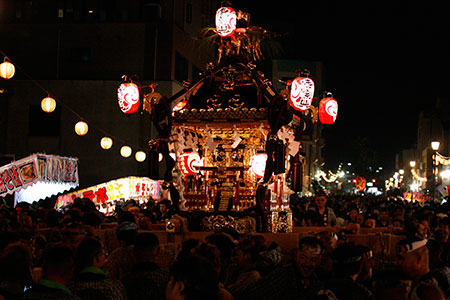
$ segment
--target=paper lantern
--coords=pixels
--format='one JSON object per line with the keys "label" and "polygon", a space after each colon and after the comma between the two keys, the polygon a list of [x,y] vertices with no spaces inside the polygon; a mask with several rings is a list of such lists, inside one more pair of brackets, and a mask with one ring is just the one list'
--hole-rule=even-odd
{"label": "paper lantern", "polygon": [[135,155],[135,157],[136,161],[141,162],[145,161],[146,157],[146,153],[142,151],[137,151]]}
{"label": "paper lantern", "polygon": [[229,7],[221,7],[217,10],[216,15],[216,20],[215,18],[216,26],[216,30],[219,36],[223,37],[227,37],[233,35],[236,29],[236,13],[233,8]]}
{"label": "paper lantern", "polygon": [[111,138],[107,137],[103,137],[100,142],[101,147],[106,150],[110,149],[111,148],[113,144],[113,140]]}
{"label": "paper lantern", "polygon": [[298,77],[293,80],[291,87],[290,102],[292,107],[296,110],[303,111],[307,110],[310,106],[312,102],[314,95],[314,88],[315,88],[313,80],[307,77]]}
{"label": "paper lantern", "polygon": [[130,82],[126,83],[122,83],[119,87],[117,92],[118,98],[118,102],[119,106],[123,113],[135,113],[139,109],[140,101],[140,96],[139,87],[135,83]]}
{"label": "paper lantern", "polygon": [[194,175],[198,173],[198,171],[196,167],[204,165],[203,164],[200,157],[198,153],[194,151],[183,152],[179,157],[179,167],[182,173],[187,176],[190,175]]}
{"label": "paper lantern", "polygon": [[132,149],[128,146],[122,146],[120,151],[121,157],[122,155],[125,159],[126,158],[130,157],[132,153]]}
{"label": "paper lantern", "polygon": [[356,187],[358,191],[364,191],[366,187],[366,180],[365,178],[360,176],[356,178]]}
{"label": "paper lantern", "polygon": [[83,136],[88,132],[88,124],[83,121],[79,121],[75,126],[75,131],[78,135]]}
{"label": "paper lantern", "polygon": [[44,112],[49,113],[53,112],[55,110],[56,106],[56,101],[52,98],[49,96],[47,97],[45,97],[41,102],[41,108]]}
{"label": "paper lantern", "polygon": [[321,100],[319,104],[319,119],[321,123],[326,124],[333,124],[335,121],[337,117],[338,111],[338,104],[336,100],[332,97],[326,97]]}
{"label": "paper lantern", "polygon": [[5,59],[3,63],[0,64],[0,77],[4,78],[5,79],[9,79],[13,77],[15,73],[15,69],[14,65]]}
{"label": "paper lantern", "polygon": [[255,177],[260,178],[264,177],[265,170],[267,158],[267,154],[265,153],[258,153],[254,155],[253,155],[250,160],[250,171]]}

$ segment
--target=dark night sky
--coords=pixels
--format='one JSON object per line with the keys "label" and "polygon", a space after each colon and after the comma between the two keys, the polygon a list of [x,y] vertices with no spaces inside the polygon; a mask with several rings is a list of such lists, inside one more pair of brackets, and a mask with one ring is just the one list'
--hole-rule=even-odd
{"label": "dark night sky", "polygon": [[332,92],[339,103],[339,114],[336,123],[325,130],[327,145],[325,149],[326,166],[334,170],[340,161],[352,161],[354,154],[352,146],[357,137],[368,137],[369,147],[375,151],[378,165],[389,169],[394,167],[395,155],[400,149],[413,147],[416,142],[418,112],[433,104],[437,96],[449,96],[450,37],[449,22],[444,14],[446,10],[442,7],[429,3],[412,4],[405,1],[360,1],[355,7],[353,1],[339,4],[329,1],[312,1],[308,3],[301,2],[301,9],[290,8],[291,1],[275,1],[271,7],[256,7],[249,0],[233,4],[234,8],[249,12],[252,17],[250,23],[280,33],[288,33],[288,38],[283,41],[286,58],[321,60],[324,64],[325,79],[324,88]]}

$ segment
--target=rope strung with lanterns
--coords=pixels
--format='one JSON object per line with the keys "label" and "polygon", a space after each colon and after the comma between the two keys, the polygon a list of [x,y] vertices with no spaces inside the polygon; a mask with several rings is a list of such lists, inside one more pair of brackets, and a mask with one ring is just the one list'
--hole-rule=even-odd
{"label": "rope strung with lanterns", "polygon": [[446,157],[437,152],[436,153],[436,163],[439,164],[446,165],[450,165],[450,157]]}
{"label": "rope strung with lanterns", "polygon": [[341,168],[342,168],[342,164],[340,164],[338,168],[336,173],[331,172],[333,171],[328,171],[329,177],[327,177],[327,175],[324,171],[320,170],[319,173],[320,177],[324,180],[329,183],[335,182],[339,179],[338,178],[342,177],[342,173]]}
{"label": "rope strung with lanterns", "polygon": [[[0,77],[6,80],[11,79],[15,74],[16,67],[20,71],[35,85],[44,92],[47,96],[41,100],[41,109],[47,113],[52,113],[56,108],[57,103],[69,111],[76,116],[80,120],[75,124],[74,129],[77,135],[82,136],[87,135],[89,128],[87,120],[55,96],[27,73],[23,69],[1,50],[0,49],[0,54],[4,56],[4,62],[0,64]],[[91,124],[92,127],[104,135],[100,141],[100,145],[103,149],[107,150],[111,148],[113,144],[113,139],[125,145],[120,148],[120,154],[125,158],[131,157],[132,151],[131,145],[132,146],[137,149],[143,149],[143,147],[127,142],[120,138],[109,133],[97,126]],[[146,155],[144,151],[137,151],[135,154],[135,158],[138,162],[142,162],[146,159]],[[135,94],[131,94],[126,96],[128,100]]]}
{"label": "rope strung with lanterns", "polygon": [[422,182],[426,182],[427,180],[427,178],[426,177],[422,177],[417,174],[416,170],[412,168],[411,171],[412,174],[415,179]]}

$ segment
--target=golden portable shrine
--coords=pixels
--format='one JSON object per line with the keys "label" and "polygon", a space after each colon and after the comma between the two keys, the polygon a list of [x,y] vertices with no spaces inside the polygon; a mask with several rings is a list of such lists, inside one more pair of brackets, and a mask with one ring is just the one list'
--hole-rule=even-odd
{"label": "golden portable shrine", "polygon": [[[240,11],[236,12],[228,5],[223,5],[216,13],[216,28],[205,28],[197,38],[213,45],[216,51],[216,61],[207,63],[206,70],[191,82],[184,82],[182,90],[170,97],[166,97],[154,91],[144,96],[142,108],[151,114],[152,122],[158,133],[158,138],[149,142],[155,159],[161,154],[165,163],[166,171],[163,178],[172,195],[178,195],[171,200],[182,210],[197,211],[213,211],[219,215],[226,212],[241,212],[252,208],[264,217],[266,225],[265,230],[276,232],[287,232],[292,230],[292,217],[289,207],[289,196],[295,192],[302,192],[303,157],[300,152],[302,136],[309,133],[317,123],[330,124],[335,121],[337,114],[337,101],[328,93],[317,108],[312,105],[315,93],[313,80],[309,78],[309,71],[298,71],[298,77],[291,81],[285,82],[286,88],[280,92],[276,91],[271,82],[257,66],[257,62],[264,58],[262,49],[273,49],[275,34],[257,26],[249,26],[250,15]],[[136,112],[139,107],[138,87],[134,85],[134,90],[128,93],[126,84],[132,83],[132,77],[128,77],[119,90],[119,104],[124,113]]]}

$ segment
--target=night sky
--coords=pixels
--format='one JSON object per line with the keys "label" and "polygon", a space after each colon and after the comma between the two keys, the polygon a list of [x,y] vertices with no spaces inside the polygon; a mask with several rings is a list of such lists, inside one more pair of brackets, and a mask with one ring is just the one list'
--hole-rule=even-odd
{"label": "night sky", "polygon": [[412,148],[416,142],[418,113],[434,104],[436,97],[448,97],[450,80],[449,69],[450,64],[449,29],[450,23],[445,15],[444,7],[429,3],[412,4],[405,1],[379,2],[360,1],[356,7],[353,1],[348,3],[340,3],[320,1],[301,2],[301,10],[291,6],[292,1],[276,1],[270,6],[256,6],[250,1],[233,3],[233,7],[251,13],[251,25],[260,26],[278,33],[287,33],[287,37],[282,40],[285,58],[296,58],[322,61],[324,65],[325,79],[324,88],[332,92],[339,103],[339,115],[335,124],[326,128],[325,133],[327,144],[325,150],[326,168],[335,169],[338,163],[352,161],[358,151],[354,144],[362,144],[375,154],[375,164],[388,169],[394,169],[395,154],[405,148]]}

